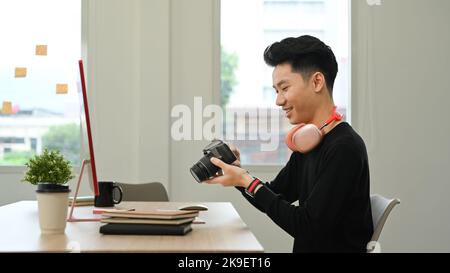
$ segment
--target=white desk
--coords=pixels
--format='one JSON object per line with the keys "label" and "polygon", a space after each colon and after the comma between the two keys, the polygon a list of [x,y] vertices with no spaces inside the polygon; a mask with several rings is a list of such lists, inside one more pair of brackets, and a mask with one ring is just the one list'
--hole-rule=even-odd
{"label": "white desk", "polygon": [[[143,236],[103,235],[99,233],[99,227],[104,224],[96,222],[67,223],[65,234],[61,235],[41,235],[39,225],[37,206],[37,201],[24,201],[0,207],[0,252],[69,252],[75,248],[83,252],[264,252],[263,248],[242,220],[231,203],[202,203],[208,206],[209,210],[200,213],[199,217],[207,222],[204,224],[194,224],[191,232],[184,236]],[[174,209],[186,203],[160,202],[122,202],[119,207],[131,207],[137,209],[150,209],[154,208],[169,209]],[[74,212],[74,216],[92,216],[92,207],[77,207]]]}

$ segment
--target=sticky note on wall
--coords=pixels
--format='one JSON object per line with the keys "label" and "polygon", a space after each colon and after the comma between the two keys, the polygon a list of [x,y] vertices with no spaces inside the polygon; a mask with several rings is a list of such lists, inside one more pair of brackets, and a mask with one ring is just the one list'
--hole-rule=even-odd
{"label": "sticky note on wall", "polygon": [[2,114],[6,114],[7,115],[12,114],[12,103],[8,101],[4,101],[2,107]]}
{"label": "sticky note on wall", "polygon": [[35,54],[38,56],[47,56],[47,45],[36,45],[36,50]]}
{"label": "sticky note on wall", "polygon": [[20,67],[16,67],[15,70],[15,77],[18,78],[23,78],[27,76],[27,68]]}
{"label": "sticky note on wall", "polygon": [[67,94],[68,92],[68,84],[57,84],[56,87],[56,93],[59,94]]}

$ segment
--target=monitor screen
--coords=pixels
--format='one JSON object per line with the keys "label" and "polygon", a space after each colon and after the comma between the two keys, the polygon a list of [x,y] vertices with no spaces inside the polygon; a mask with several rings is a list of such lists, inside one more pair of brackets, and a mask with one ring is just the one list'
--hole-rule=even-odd
{"label": "monitor screen", "polygon": [[80,113],[82,133],[84,134],[83,141],[84,139],[83,151],[86,151],[81,154],[81,161],[88,159],[90,160],[90,168],[88,168],[89,178],[95,194],[95,197],[99,195],[98,187],[98,183],[96,169],[92,136],[90,119],[87,93],[85,76],[83,62],[81,59],[79,63],[80,80],[79,85],[80,105],[81,109]]}

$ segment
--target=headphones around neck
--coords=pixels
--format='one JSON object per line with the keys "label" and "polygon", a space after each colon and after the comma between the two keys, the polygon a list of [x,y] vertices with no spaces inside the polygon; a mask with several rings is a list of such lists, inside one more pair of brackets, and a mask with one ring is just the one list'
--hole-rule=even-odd
{"label": "headphones around neck", "polygon": [[313,150],[322,140],[324,136],[323,129],[330,124],[335,121],[339,121],[343,120],[343,115],[337,112],[337,107],[334,107],[333,112],[329,120],[320,128],[313,124],[301,124],[291,129],[286,137],[285,142],[290,149],[295,152],[307,153]]}

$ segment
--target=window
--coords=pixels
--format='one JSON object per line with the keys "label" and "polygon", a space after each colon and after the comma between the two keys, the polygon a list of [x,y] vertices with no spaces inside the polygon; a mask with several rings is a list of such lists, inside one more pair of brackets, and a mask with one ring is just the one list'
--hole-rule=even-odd
{"label": "window", "polygon": [[[312,35],[322,40],[327,44],[331,46],[338,60],[339,70],[334,89],[334,100],[338,107],[339,111],[347,116],[349,104],[348,100],[350,91],[349,80],[350,71],[349,60],[349,1],[323,0],[222,0],[221,9],[222,86],[221,103],[227,114],[243,112],[259,114],[239,115],[238,120],[225,118],[224,130],[235,127],[235,135],[244,137],[227,140],[236,144],[241,149],[241,160],[244,165],[283,165],[289,158],[290,152],[284,143],[284,139],[291,126],[275,103],[276,94],[272,86],[272,69],[265,64],[263,58],[263,53],[267,46],[288,37],[297,37],[303,35]],[[261,150],[261,140],[250,136],[260,135],[261,126],[251,126],[255,124],[266,124],[270,131],[269,135],[277,139],[278,143],[277,148],[270,151]],[[261,109],[270,113],[270,115],[259,115]],[[246,126],[235,125],[240,122]]]}
{"label": "window", "polygon": [[60,150],[74,165],[78,165],[80,161],[80,110],[77,87],[78,61],[81,57],[81,0],[62,1],[58,0],[1,0],[0,8],[0,83],[0,165],[8,166],[23,165],[32,155],[41,153],[44,148]]}

